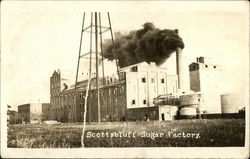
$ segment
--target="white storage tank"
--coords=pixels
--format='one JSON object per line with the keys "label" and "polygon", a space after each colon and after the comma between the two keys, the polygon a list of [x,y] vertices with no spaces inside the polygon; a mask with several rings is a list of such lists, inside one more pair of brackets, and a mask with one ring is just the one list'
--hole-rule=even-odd
{"label": "white storage tank", "polygon": [[196,115],[196,108],[190,107],[184,107],[186,108],[182,108],[180,111],[180,115],[182,116],[191,117],[195,117]]}
{"label": "white storage tank", "polygon": [[194,106],[199,106],[200,102],[201,102],[203,101],[202,94],[198,94],[197,92],[197,94],[193,94],[185,95],[180,96],[180,105],[183,106],[189,106],[193,105]]}
{"label": "white storage tank", "polygon": [[224,94],[222,95],[221,96],[221,106],[222,112],[223,114],[230,113],[238,113],[239,107],[240,109],[242,102],[241,104],[241,99],[239,94]]}

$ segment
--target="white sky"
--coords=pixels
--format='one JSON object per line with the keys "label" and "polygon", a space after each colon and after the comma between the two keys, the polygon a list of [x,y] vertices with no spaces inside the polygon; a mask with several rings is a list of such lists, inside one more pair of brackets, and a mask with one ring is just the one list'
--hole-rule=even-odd
{"label": "white sky", "polygon": [[[3,106],[9,104],[15,107],[20,104],[35,102],[49,102],[49,79],[54,70],[60,69],[63,72],[75,72],[79,46],[80,34],[83,12],[86,11],[88,17],[90,11],[101,11],[103,16],[103,24],[107,19],[105,15],[106,11],[110,11],[113,31],[128,32],[131,30],[138,29],[146,22],[153,22],[156,27],[163,29],[179,29],[179,33],[185,43],[185,47],[183,51],[185,63],[185,67],[186,87],[189,88],[189,82],[188,65],[195,61],[196,57],[201,56],[211,57],[216,64],[222,65],[225,70],[223,76],[225,80],[222,86],[226,92],[231,92],[248,90],[248,78],[249,74],[248,61],[249,57],[248,38],[249,33],[248,29],[248,3],[243,1],[237,2],[204,2],[159,2],[153,1],[135,2],[131,1],[125,2],[95,2],[80,1],[76,2],[64,1],[57,2],[53,1],[38,2],[32,1],[14,1],[6,2],[2,2],[1,27],[1,101]],[[88,43],[84,47],[88,47],[89,41],[84,38],[83,43]],[[90,21],[87,19],[84,24],[89,25]],[[109,67],[109,71],[116,68]],[[173,62],[168,66],[174,66]],[[86,52],[83,48],[83,53]]]}

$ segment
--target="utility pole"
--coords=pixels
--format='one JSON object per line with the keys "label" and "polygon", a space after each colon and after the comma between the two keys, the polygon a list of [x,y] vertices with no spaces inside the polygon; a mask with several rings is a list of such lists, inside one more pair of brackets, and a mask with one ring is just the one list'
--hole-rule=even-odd
{"label": "utility pole", "polygon": [[98,119],[98,123],[100,123],[100,104],[99,89],[99,76],[98,61],[98,30],[97,26],[98,28],[97,20],[98,16],[97,18],[97,12],[95,12],[95,45],[96,49],[95,47],[96,53],[96,87],[97,99],[97,103]]}

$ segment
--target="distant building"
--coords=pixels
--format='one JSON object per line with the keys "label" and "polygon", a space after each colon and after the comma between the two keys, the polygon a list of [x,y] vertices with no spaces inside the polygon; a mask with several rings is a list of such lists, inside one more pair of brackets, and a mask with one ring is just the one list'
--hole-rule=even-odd
{"label": "distant building", "polygon": [[220,66],[213,64],[209,58],[203,57],[199,57],[196,62],[193,62],[193,63],[189,65],[190,85],[190,89],[195,92],[200,92],[203,94],[204,102],[203,108],[205,112],[203,113],[213,114],[217,113],[221,113],[221,106],[220,99],[221,89],[220,84],[221,86],[220,76],[221,70]]}
{"label": "distant building", "polygon": [[30,103],[26,104],[20,105],[18,107],[18,114],[23,124],[24,123],[40,123],[42,120],[43,114],[43,110],[46,110],[46,108],[44,109],[42,109],[43,106],[48,107],[48,104],[46,103]]}

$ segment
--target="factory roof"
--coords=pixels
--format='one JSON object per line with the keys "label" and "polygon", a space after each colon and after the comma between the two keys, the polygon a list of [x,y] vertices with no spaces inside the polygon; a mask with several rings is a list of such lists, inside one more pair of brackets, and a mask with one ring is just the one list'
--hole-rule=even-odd
{"label": "factory roof", "polygon": [[157,66],[155,62],[152,62],[148,63],[145,61],[138,63],[124,67],[120,69],[120,72],[128,72],[132,69],[130,68],[134,68],[136,66],[147,67],[161,69],[166,70],[166,68],[160,67]]}

